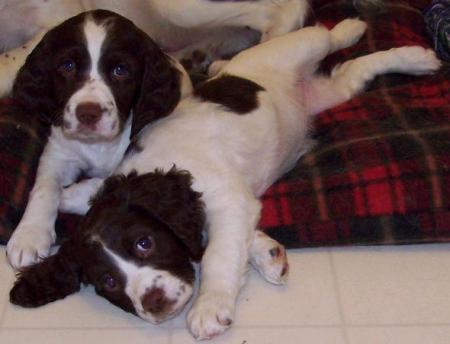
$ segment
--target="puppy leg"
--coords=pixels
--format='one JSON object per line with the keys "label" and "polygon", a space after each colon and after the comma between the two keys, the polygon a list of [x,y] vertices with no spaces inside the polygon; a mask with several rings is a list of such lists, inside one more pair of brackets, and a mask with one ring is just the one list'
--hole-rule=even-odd
{"label": "puppy leg", "polygon": [[7,96],[12,89],[13,84],[17,73],[24,63],[27,57],[38,43],[40,42],[46,31],[47,30],[43,30],[32,39],[26,43],[21,46],[17,48],[7,52],[0,55],[0,98]]}
{"label": "puppy leg", "polygon": [[232,59],[228,65],[224,67],[224,71],[231,74],[240,75],[264,83],[264,79],[273,84],[274,79],[281,78],[283,84],[292,86],[298,82],[299,74],[303,77],[311,75],[315,70],[320,61],[331,52],[348,46],[355,43],[364,33],[366,26],[365,22],[355,19],[347,19],[340,23],[331,31],[322,26],[308,27],[276,38],[242,52]]}
{"label": "puppy leg", "polygon": [[59,206],[59,211],[63,212],[76,214],[81,215],[85,215],[90,208],[90,201],[96,194],[103,184],[104,179],[100,178],[91,178],[89,179],[85,179],[78,183],[75,183],[63,189],[61,196],[61,200]]}
{"label": "puppy leg", "polygon": [[208,243],[201,264],[200,290],[197,298],[187,317],[188,326],[195,339],[209,339],[224,332],[233,322],[236,299],[241,287],[244,283],[248,266],[249,250],[254,234],[260,211],[260,203],[252,196],[250,191],[237,190],[232,187],[223,192],[215,191],[213,195],[204,194],[208,224]]}
{"label": "puppy leg", "polygon": [[55,219],[56,219],[62,185],[71,184],[78,174],[79,170],[73,161],[64,160],[58,157],[65,156],[71,156],[60,152],[50,137],[50,139],[40,159],[35,183],[29,197],[28,203],[23,216],[7,244],[6,250],[9,262],[14,268],[19,269],[36,263],[49,255],[51,245],[55,242],[56,236],[54,228]]}
{"label": "puppy leg", "polygon": [[269,282],[278,285],[286,284],[289,272],[289,266],[285,248],[275,240],[271,238],[263,232],[259,230],[256,230],[255,236],[250,249],[250,261],[253,267]]}
{"label": "puppy leg", "polygon": [[326,78],[318,76],[312,79],[306,89],[308,108],[308,112],[314,114],[344,102],[363,91],[367,83],[371,81],[378,75],[389,73],[400,73],[416,75],[430,74],[438,70],[441,66],[441,62],[432,50],[417,46],[394,48],[386,51],[382,51],[350,60],[341,65],[337,66],[332,73],[331,78]]}
{"label": "puppy leg", "polygon": [[[346,19],[339,23],[330,31],[323,27],[316,27],[303,29],[285,36],[286,38],[281,37],[274,41],[263,45],[262,47],[257,47],[251,48],[249,52],[241,53],[244,57],[238,63],[242,63],[248,56],[248,59],[253,58],[258,64],[270,64],[270,68],[276,64],[275,59],[280,59],[281,68],[291,70],[303,64],[310,64],[313,66],[327,55],[335,51],[354,45],[362,36],[365,32],[367,27],[366,23],[357,19]],[[225,68],[229,61],[225,60],[214,61],[209,67],[208,74],[211,77],[216,75]],[[306,54],[298,56],[291,52],[289,56],[293,55],[297,58],[288,62],[281,59],[282,55],[279,51],[280,48],[284,52],[303,49]],[[315,37],[314,41],[308,40],[308,37]],[[294,67],[290,66],[289,62],[294,62]],[[309,57],[312,61],[307,61]],[[308,52],[312,53],[309,56]]]}
{"label": "puppy leg", "polygon": [[367,28],[367,24],[365,22],[358,19],[345,19],[337,24],[330,30],[331,40],[331,46],[330,53],[349,47],[357,43],[364,34]]}

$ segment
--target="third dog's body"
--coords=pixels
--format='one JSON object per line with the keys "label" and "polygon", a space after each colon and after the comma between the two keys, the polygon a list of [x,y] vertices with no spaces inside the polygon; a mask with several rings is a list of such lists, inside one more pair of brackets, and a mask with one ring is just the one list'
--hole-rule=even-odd
{"label": "third dog's body", "polygon": [[131,20],[148,35],[164,50],[180,60],[186,58],[204,66],[213,60],[230,56],[260,41],[262,32],[264,40],[290,31],[302,25],[307,12],[308,5],[305,0],[218,1],[210,0],[131,0],[127,1],[117,0],[0,0],[0,52],[6,52],[0,55],[0,97],[8,93],[18,70],[24,62],[27,56],[40,40],[45,32],[67,19],[82,12],[98,9],[105,9],[118,13]]}

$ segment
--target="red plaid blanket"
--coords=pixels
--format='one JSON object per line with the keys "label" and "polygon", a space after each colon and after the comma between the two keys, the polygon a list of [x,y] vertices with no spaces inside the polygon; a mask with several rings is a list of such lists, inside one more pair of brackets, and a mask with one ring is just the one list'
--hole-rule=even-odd
{"label": "red plaid blanket", "polygon": [[[293,170],[267,191],[263,198],[261,227],[288,247],[360,244],[395,244],[446,241],[450,240],[450,67],[446,66],[434,76],[418,77],[391,75],[378,78],[366,93],[342,105],[317,116],[315,127],[316,148],[302,159]],[[29,115],[12,116],[11,104],[4,101],[0,107],[0,241],[4,244],[21,217],[33,181],[38,159],[46,140],[47,127]],[[407,1],[386,1],[386,7],[378,15],[362,16],[369,24],[368,33],[358,45],[330,56],[324,63],[323,70],[329,69],[338,62],[374,51],[404,45],[429,45],[422,14],[429,1],[411,0]],[[329,27],[347,17],[357,15],[348,1],[315,0],[315,17]],[[64,215],[58,219],[57,228],[61,236],[76,228],[77,217]]]}

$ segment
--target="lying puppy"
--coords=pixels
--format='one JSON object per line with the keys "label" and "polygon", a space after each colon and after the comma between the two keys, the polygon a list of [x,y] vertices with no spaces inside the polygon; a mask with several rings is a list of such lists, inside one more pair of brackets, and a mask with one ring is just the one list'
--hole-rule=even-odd
{"label": "lying puppy", "polygon": [[[207,245],[201,261],[201,273],[199,293],[187,317],[188,326],[193,336],[199,339],[210,338],[225,331],[233,322],[236,299],[244,280],[248,260],[264,254],[264,250],[253,252],[261,205],[258,198],[277,178],[290,169],[309,146],[308,131],[311,115],[345,101],[363,90],[365,84],[378,75],[389,72],[416,74],[433,73],[441,64],[432,51],[419,47],[403,47],[380,52],[350,60],[335,68],[330,77],[315,75],[318,63],[330,53],[353,44],[364,34],[366,24],[358,20],[345,20],[329,31],[323,27],[306,28],[272,40],[243,52],[234,57],[215,78],[211,79],[180,103],[171,115],[149,125],[138,134],[138,148],[127,155],[117,171],[121,175],[107,179],[84,220],[80,234],[61,247],[57,255],[22,272],[10,295],[12,303],[30,307],[38,306],[77,291],[82,280],[94,285],[98,293],[120,307],[154,323],[159,323],[179,312],[192,294],[194,271],[189,259],[198,260],[202,252],[202,229],[206,229]],[[99,180],[83,182],[81,191],[74,185],[66,191],[75,197],[65,206],[85,211],[90,193],[98,187]],[[276,248],[271,253],[278,255]]]}
{"label": "lying puppy", "polygon": [[11,1],[0,0],[0,53],[4,52],[0,57],[0,98],[8,93],[18,69],[22,66],[27,56],[40,40],[45,32],[65,20],[82,12],[97,9],[107,9],[120,14],[131,20],[154,40],[163,50],[179,60],[185,60],[187,65],[193,62],[201,67],[214,60],[230,56],[258,42],[293,30],[301,26],[306,15],[308,6],[307,0],[261,0],[257,1],[213,0],[137,0],[120,1],[100,0],[85,1],[79,0],[17,0]]}

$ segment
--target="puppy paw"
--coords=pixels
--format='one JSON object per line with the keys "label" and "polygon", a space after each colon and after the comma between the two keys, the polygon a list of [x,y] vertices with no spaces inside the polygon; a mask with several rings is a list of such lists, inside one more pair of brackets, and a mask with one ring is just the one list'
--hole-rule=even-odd
{"label": "puppy paw", "polygon": [[352,46],[359,41],[366,31],[367,25],[365,22],[358,19],[345,19],[337,24],[330,32],[332,38],[333,50],[337,50]]}
{"label": "puppy paw", "polygon": [[397,48],[392,49],[395,53],[401,60],[402,64],[402,69],[410,74],[419,75],[432,74],[437,71],[441,67],[442,63],[438,58],[435,53],[432,49],[427,49],[420,46],[410,46]]}
{"label": "puppy paw", "polygon": [[286,251],[283,245],[272,239],[258,230],[251,248],[250,261],[252,265],[262,276],[265,279],[269,282],[278,285],[282,285],[286,283],[289,273],[289,266]]}
{"label": "puppy paw", "polygon": [[187,321],[190,332],[196,339],[201,340],[210,339],[221,334],[225,331],[232,325],[234,317],[235,300],[228,293],[222,292],[211,292],[209,293],[201,294],[197,299],[188,314]]}
{"label": "puppy paw", "polygon": [[103,183],[103,179],[99,178],[92,178],[90,179],[86,179],[78,183],[75,183],[67,187],[62,190],[61,197],[59,205],[59,211],[64,212],[77,214],[82,215],[86,214],[90,207],[90,201],[93,196],[97,193]]}
{"label": "puppy paw", "polygon": [[6,251],[8,259],[13,268],[18,269],[37,263],[49,255],[51,245],[55,242],[55,233],[53,229],[43,228],[33,225],[20,225],[16,228],[7,244]]}
{"label": "puppy paw", "polygon": [[[80,198],[80,194],[78,184],[73,184],[70,186],[62,189],[60,201],[58,208],[59,212],[70,213],[76,213],[76,210],[80,207],[80,203],[78,199]],[[83,213],[86,213],[88,209],[88,204],[86,204],[86,211]]]}

